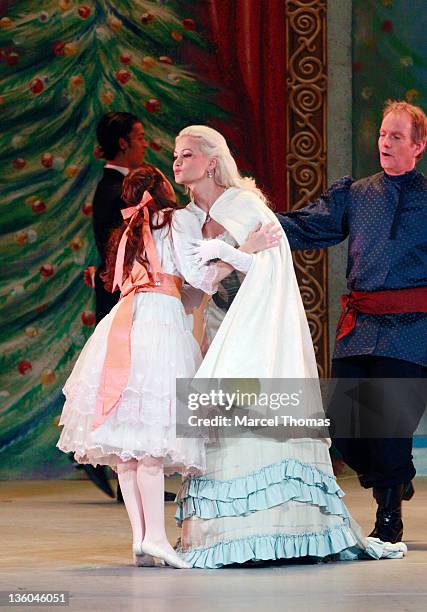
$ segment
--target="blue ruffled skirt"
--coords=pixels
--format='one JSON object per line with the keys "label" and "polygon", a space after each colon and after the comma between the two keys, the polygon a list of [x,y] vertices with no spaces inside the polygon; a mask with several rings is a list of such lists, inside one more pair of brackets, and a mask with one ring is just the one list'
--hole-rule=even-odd
{"label": "blue ruffled skirt", "polygon": [[[180,553],[196,568],[215,568],[251,560],[289,559],[308,556],[320,559],[328,558],[332,555],[345,560],[361,558],[380,558],[386,556],[402,556],[400,549],[386,551],[382,542],[364,538],[342,500],[344,493],[337,484],[330,461],[327,440],[291,440],[279,442],[245,439],[226,441],[225,447],[210,449],[207,456],[208,474],[198,477],[191,477],[185,480],[178,495],[178,507],[176,517],[182,528]],[[265,465],[268,458],[277,459]]]}

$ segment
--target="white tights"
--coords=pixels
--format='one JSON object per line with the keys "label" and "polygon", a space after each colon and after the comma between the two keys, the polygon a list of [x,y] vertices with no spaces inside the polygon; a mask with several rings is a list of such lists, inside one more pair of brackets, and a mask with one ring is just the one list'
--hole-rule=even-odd
{"label": "white tights", "polygon": [[142,541],[173,551],[171,546],[167,539],[165,528],[164,507],[164,480],[163,459],[148,456],[141,460],[123,461],[118,463],[117,468],[118,478],[124,501],[131,525],[134,546],[139,546]]}

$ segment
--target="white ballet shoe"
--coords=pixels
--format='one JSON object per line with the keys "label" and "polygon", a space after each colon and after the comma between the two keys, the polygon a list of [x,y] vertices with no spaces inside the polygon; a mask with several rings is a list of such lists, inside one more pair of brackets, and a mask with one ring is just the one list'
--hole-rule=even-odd
{"label": "white ballet shoe", "polygon": [[141,550],[141,544],[133,544],[133,551],[134,565],[138,567],[155,567],[155,561],[152,555],[147,554]]}
{"label": "white ballet shoe", "polygon": [[177,553],[168,551],[157,545],[143,542],[141,546],[141,550],[147,555],[161,559],[166,562],[170,566],[179,569],[191,569],[192,566],[179,557]]}

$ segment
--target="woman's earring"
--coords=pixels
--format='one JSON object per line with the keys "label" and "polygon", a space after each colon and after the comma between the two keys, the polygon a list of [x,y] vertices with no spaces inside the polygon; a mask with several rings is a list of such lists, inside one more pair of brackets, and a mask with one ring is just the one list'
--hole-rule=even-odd
{"label": "woman's earring", "polygon": [[208,178],[212,178],[214,175],[214,174],[213,170],[208,169],[206,173]]}

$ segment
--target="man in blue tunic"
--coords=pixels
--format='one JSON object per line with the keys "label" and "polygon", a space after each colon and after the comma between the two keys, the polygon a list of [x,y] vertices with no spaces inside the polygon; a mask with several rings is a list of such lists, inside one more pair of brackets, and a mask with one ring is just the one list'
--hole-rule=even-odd
{"label": "man in blue tunic", "polygon": [[[293,250],[329,247],[348,238],[347,284],[350,294],[341,297],[343,312],[338,327],[331,372],[332,379],[339,379],[329,407],[329,414],[337,427],[332,432],[334,442],[346,462],[357,472],[362,486],[372,489],[378,505],[375,527],[371,535],[386,541],[396,542],[401,540],[403,532],[401,509],[402,499],[410,499],[414,492],[411,481],[415,474],[412,458],[412,435],[424,411],[426,399],[422,387],[427,377],[427,178],[414,167],[426,149],[427,133],[427,117],[421,108],[401,101],[388,101],[384,108],[378,143],[382,172],[356,181],[349,177],[342,178],[317,200],[300,210],[277,215]],[[366,383],[358,385],[359,436],[350,432],[354,408],[354,397],[344,379],[384,379],[381,391]],[[383,424],[383,429],[372,426],[379,421]]]}

